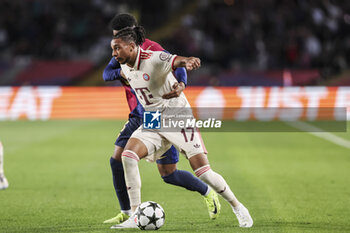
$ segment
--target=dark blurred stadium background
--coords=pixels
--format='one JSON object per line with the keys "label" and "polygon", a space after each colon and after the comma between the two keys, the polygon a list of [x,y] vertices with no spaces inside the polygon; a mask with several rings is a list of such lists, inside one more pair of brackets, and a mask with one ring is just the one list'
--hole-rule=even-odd
{"label": "dark blurred stadium background", "polygon": [[148,37],[160,43],[171,53],[199,56],[203,62],[203,68],[190,74],[190,85],[201,86],[246,86],[337,85],[350,85],[350,1],[323,0],[319,1],[295,0],[196,0],[192,1],[178,0],[148,1],[136,0],[76,0],[72,1],[52,0],[1,0],[0,5],[0,86],[29,85],[98,86],[109,85],[119,85],[119,81],[105,84],[102,79],[102,71],[112,55],[109,45],[111,34],[108,24],[112,17],[117,13],[129,12],[135,15],[139,21],[146,29]]}
{"label": "dark blurred stadium background", "polygon": [[[110,40],[113,35],[107,25],[115,14],[128,12],[134,15],[147,31],[147,37],[158,42],[171,53],[201,57],[202,67],[198,70],[189,72],[188,85],[185,91],[188,100],[197,114],[225,120],[222,128],[212,132],[203,128],[202,135],[208,149],[211,163],[226,179],[251,212],[255,225],[248,233],[275,232],[341,232],[350,232],[350,152],[350,0],[82,0],[0,0],[0,140],[4,146],[6,175],[10,184],[9,188],[0,192],[0,232],[70,232],[111,233],[110,225],[101,223],[118,211],[108,162],[113,151],[115,138],[124,125],[130,112],[121,82],[103,82],[102,73],[111,58]],[[220,217],[214,222],[208,220],[208,214],[199,195],[164,184],[154,166],[141,162],[143,200],[158,201],[166,211],[166,225],[160,231],[173,233],[194,232],[240,232],[231,208],[223,203]],[[192,170],[187,161],[181,157],[178,169]]]}

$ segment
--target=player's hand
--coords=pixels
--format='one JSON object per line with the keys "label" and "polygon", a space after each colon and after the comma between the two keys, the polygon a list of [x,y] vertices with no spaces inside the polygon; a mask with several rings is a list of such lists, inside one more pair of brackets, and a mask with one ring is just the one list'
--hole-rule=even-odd
{"label": "player's hand", "polygon": [[169,99],[177,97],[179,97],[181,93],[182,93],[185,88],[185,84],[182,82],[178,83],[175,83],[173,86],[174,90],[172,90],[172,91],[168,93],[163,95],[162,98],[165,99]]}
{"label": "player's hand", "polygon": [[199,58],[195,57],[189,57],[185,59],[186,64],[185,68],[189,71],[198,69],[199,68],[201,64],[200,64],[201,62]]}

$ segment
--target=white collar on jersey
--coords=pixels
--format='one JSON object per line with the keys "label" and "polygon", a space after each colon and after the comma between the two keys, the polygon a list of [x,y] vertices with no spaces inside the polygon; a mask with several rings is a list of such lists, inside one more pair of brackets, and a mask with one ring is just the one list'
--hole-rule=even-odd
{"label": "white collar on jersey", "polygon": [[139,46],[138,45],[138,50],[135,62],[133,67],[132,68],[132,69],[137,70],[140,68],[141,56],[141,52],[142,48]]}

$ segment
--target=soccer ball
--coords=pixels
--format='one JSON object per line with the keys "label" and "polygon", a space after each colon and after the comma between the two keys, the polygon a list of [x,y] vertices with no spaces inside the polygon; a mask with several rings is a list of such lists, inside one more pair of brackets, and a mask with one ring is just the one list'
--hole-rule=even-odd
{"label": "soccer ball", "polygon": [[137,226],[142,230],[157,230],[161,227],[162,227],[165,221],[165,214],[163,208],[157,203],[152,201],[148,201],[143,203],[138,207],[137,214]]}

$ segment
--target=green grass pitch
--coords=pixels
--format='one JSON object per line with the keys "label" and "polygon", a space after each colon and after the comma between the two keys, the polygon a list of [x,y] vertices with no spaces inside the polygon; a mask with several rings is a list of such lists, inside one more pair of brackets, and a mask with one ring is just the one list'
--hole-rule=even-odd
{"label": "green grass pitch", "polygon": [[[293,133],[203,133],[212,168],[224,176],[239,200],[247,206],[254,220],[254,226],[250,229],[239,229],[235,216],[226,202],[221,197],[222,209],[220,217],[214,221],[210,220],[202,197],[197,193],[163,183],[154,164],[141,161],[140,168],[142,179],[142,201],[152,200],[162,204],[166,214],[166,224],[158,231],[163,232],[344,232],[350,232],[350,150],[307,133],[295,132]],[[110,232],[119,231],[109,229],[110,224],[101,224],[104,220],[114,216],[119,211],[112,183],[109,159],[113,151],[115,138],[125,121],[67,121],[32,121],[0,122],[0,139],[3,143],[5,151],[5,172],[10,184],[9,189],[0,191],[0,232]],[[178,168],[191,170],[187,161],[182,155]],[[350,141],[349,133],[335,133],[341,137]],[[121,230],[126,233],[139,230]]]}

